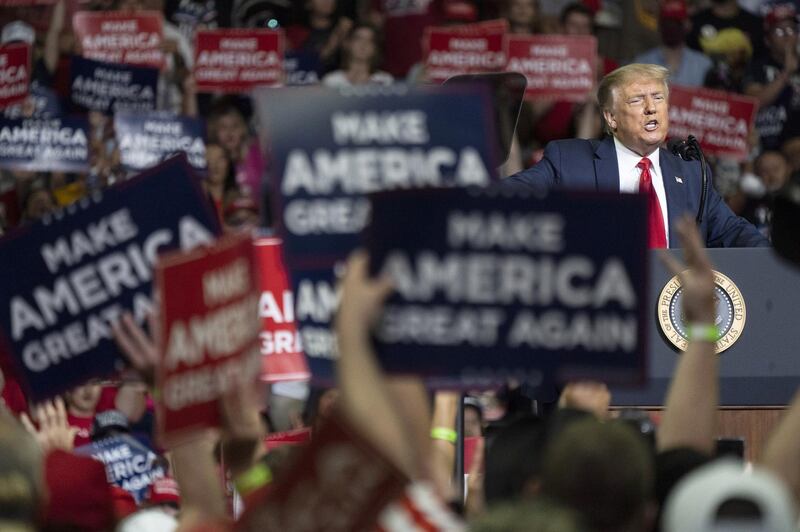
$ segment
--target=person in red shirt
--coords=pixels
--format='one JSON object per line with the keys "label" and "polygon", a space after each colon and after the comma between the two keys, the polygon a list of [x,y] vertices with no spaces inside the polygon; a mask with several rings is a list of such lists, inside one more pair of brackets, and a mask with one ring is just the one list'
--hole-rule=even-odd
{"label": "person in red shirt", "polygon": [[370,16],[370,21],[373,25],[382,29],[384,37],[384,57],[383,68],[395,78],[404,78],[411,67],[422,60],[423,53],[422,46],[422,38],[426,27],[441,24],[443,20],[445,0],[372,0]]}
{"label": "person in red shirt", "polygon": [[91,381],[90,382],[72,389],[65,394],[64,397],[67,407],[67,420],[69,425],[78,429],[74,442],[75,448],[92,442],[90,437],[92,424],[101,395],[102,388],[99,382]]}
{"label": "person in red shirt", "polygon": [[[600,133],[601,122],[599,113],[592,107],[591,98],[587,95],[588,101],[584,104],[578,104],[567,101],[551,101],[539,106],[536,114],[539,118],[534,129],[534,138],[543,145],[550,141],[577,136],[581,138],[591,138],[593,133]],[[561,33],[565,35],[592,35],[594,31],[594,13],[584,3],[576,2],[565,7],[560,16]],[[604,57],[597,57],[597,74],[598,80],[615,69],[619,66],[616,62]],[[580,127],[580,121],[586,122],[590,118],[595,118],[594,127],[596,131],[586,132],[587,127]]]}

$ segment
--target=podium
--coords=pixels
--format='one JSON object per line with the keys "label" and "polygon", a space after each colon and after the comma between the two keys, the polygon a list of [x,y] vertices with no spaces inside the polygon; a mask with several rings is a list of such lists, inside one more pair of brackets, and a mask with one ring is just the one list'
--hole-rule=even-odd
{"label": "podium", "polygon": [[[741,291],[746,310],[746,322],[739,340],[720,354],[720,405],[724,407],[757,407],[786,405],[800,387],[800,270],[783,261],[770,248],[738,248],[734,249],[708,249],[715,270],[729,277]],[[662,405],[680,353],[664,337],[657,319],[656,306],[660,293],[672,276],[660,262],[657,251],[650,254],[650,270],[649,305],[652,310],[649,331],[648,381],[642,389],[618,388],[611,390],[615,406],[658,406]],[[680,250],[668,250],[678,258],[682,256]]]}
{"label": "podium", "polygon": [[[720,411],[718,422],[720,436],[745,436],[749,453],[757,453],[766,434],[776,423],[783,408],[800,388],[800,270],[790,265],[768,248],[708,249],[714,269],[731,279],[741,292],[746,311],[745,325],[737,342],[719,354]],[[648,379],[643,388],[612,388],[612,402],[615,407],[639,407],[657,411],[663,405],[671,378],[681,354],[663,335],[657,315],[657,304],[662,290],[672,277],[658,258],[658,251],[650,254],[649,306],[652,310],[649,331]],[[681,258],[681,250],[668,250],[677,257]]]}

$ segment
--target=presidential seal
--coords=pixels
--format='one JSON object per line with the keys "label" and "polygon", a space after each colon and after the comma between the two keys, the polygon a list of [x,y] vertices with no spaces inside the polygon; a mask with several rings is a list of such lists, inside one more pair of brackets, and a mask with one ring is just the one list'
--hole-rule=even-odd
{"label": "presidential seal", "polygon": [[[719,335],[715,348],[716,353],[721,353],[733,345],[741,335],[746,322],[746,306],[740,290],[731,279],[719,272],[714,271],[716,310],[716,325],[719,331]],[[664,287],[659,297],[657,307],[657,316],[661,330],[668,341],[681,351],[685,351],[688,345],[687,330],[687,324],[682,313],[682,302],[683,290],[679,276],[674,276]]]}

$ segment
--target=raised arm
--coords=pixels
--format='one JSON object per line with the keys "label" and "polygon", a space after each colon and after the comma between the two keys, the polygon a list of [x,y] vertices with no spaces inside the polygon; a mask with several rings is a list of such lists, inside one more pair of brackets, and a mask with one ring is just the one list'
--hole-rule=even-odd
{"label": "raised arm", "polygon": [[392,284],[388,279],[382,278],[375,280],[368,277],[368,255],[363,252],[355,252],[348,261],[342,288],[342,298],[335,325],[339,351],[337,366],[341,395],[341,404],[347,416],[357,429],[377,447],[384,451],[393,462],[412,478],[419,478],[423,473],[412,438],[400,413],[393,403],[393,399],[387,388],[383,373],[375,357],[370,338],[370,330],[380,315],[384,300],[392,292]]}
{"label": "raised arm", "polygon": [[800,389],[796,394],[789,408],[778,426],[768,439],[766,447],[760,462],[785,482],[792,491],[796,502],[800,505]]}
{"label": "raised arm", "polygon": [[664,451],[681,447],[687,447],[710,455],[714,448],[715,426],[718,404],[718,359],[714,347],[716,338],[713,334],[716,312],[713,292],[714,288],[712,266],[705,251],[701,238],[692,220],[685,216],[676,226],[683,246],[687,270],[681,263],[666,253],[661,256],[672,273],[680,276],[683,289],[683,308],[690,332],[690,339],[687,351],[680,356],[667,396],[664,413],[657,437],[658,451]]}

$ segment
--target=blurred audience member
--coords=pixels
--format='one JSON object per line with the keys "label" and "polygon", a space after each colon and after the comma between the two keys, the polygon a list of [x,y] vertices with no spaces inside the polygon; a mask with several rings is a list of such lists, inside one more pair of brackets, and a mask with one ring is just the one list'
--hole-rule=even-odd
{"label": "blurred audience member", "polygon": [[539,9],[538,0],[505,0],[502,11],[504,18],[509,22],[509,33],[523,35],[539,33]]}
{"label": "blurred audience member", "polygon": [[45,495],[42,458],[38,446],[31,436],[20,426],[18,422],[5,411],[0,411],[0,525],[3,530],[26,532],[37,530],[44,505]]}
{"label": "blurred audience member", "polygon": [[370,11],[369,20],[374,26],[383,29],[385,57],[383,66],[385,70],[395,78],[404,78],[411,67],[423,59],[422,38],[427,27],[439,25],[443,22],[444,5],[447,0],[408,0],[400,2],[393,0],[370,0]]}
{"label": "blurred audience member", "polygon": [[390,85],[393,81],[392,75],[378,69],[382,60],[377,31],[369,25],[360,24],[353,27],[345,40],[342,50],[342,68],[329,73],[322,78],[322,84],[329,87],[338,88],[367,84]]}
{"label": "blurred audience member", "polygon": [[707,39],[701,38],[701,44],[703,51],[712,59],[713,64],[706,77],[704,85],[710,88],[732,92],[743,93],[745,80],[753,50],[749,37],[737,28],[727,28],[717,32],[714,36]]}
{"label": "blurred audience member", "polygon": [[757,467],[753,470],[746,471],[743,463],[733,460],[718,460],[691,473],[676,486],[666,502],[664,510],[661,529],[665,532],[711,532],[716,530],[743,531],[796,532],[797,514],[789,491],[784,483],[766,470]]}
{"label": "blurred audience member", "polygon": [[234,166],[236,183],[245,194],[256,200],[261,190],[261,182],[265,167],[265,163],[257,139],[251,136],[245,116],[233,98],[223,97],[214,103],[208,117],[208,140],[223,147]]}
{"label": "blurred audience member", "polygon": [[464,437],[479,437],[483,435],[483,409],[481,403],[476,397],[470,396],[465,396],[463,401],[464,403]]}
{"label": "blurred audience member", "polygon": [[74,444],[76,447],[91,443],[91,438],[92,428],[97,406],[100,400],[102,387],[98,382],[91,382],[77,387],[63,394],[67,409],[67,420],[69,425],[78,429],[74,439]]}
{"label": "blurred audience member", "polygon": [[286,30],[286,37],[289,50],[296,51],[311,52],[318,56],[324,70],[331,70],[338,61],[342,45],[353,25],[353,21],[347,17],[337,15],[337,0],[304,0],[304,20],[300,23],[289,26]]}
{"label": "blurred audience member", "polygon": [[798,51],[797,18],[794,8],[790,5],[783,5],[772,10],[764,17],[767,30],[767,54],[754,57],[745,86],[746,94],[756,97],[759,103],[759,110],[756,121],[763,149],[770,150],[779,149],[786,140],[800,134],[800,72],[798,72]]}
{"label": "blurred audience member", "polygon": [[206,146],[207,175],[203,181],[203,187],[213,203],[216,212],[221,221],[223,217],[223,206],[224,200],[230,192],[236,190],[236,180],[231,161],[224,147],[217,143],[209,142]]}
{"label": "blurred audience member", "polygon": [[633,63],[645,63],[656,64],[666,67],[670,72],[670,83],[686,86],[703,86],[707,71],[712,67],[712,62],[705,54],[691,49],[686,46],[685,42],[690,26],[684,0],[666,0],[661,6],[659,20],[659,28],[662,45],[641,54],[634,59]]}
{"label": "blurred audience member", "polygon": [[688,37],[687,42],[690,47],[697,50],[701,50],[701,39],[713,38],[715,34],[726,28],[738,28],[750,37],[757,56],[764,50],[764,30],[761,17],[740,8],[736,0],[712,0],[710,7],[700,10],[691,19],[691,30]]}

